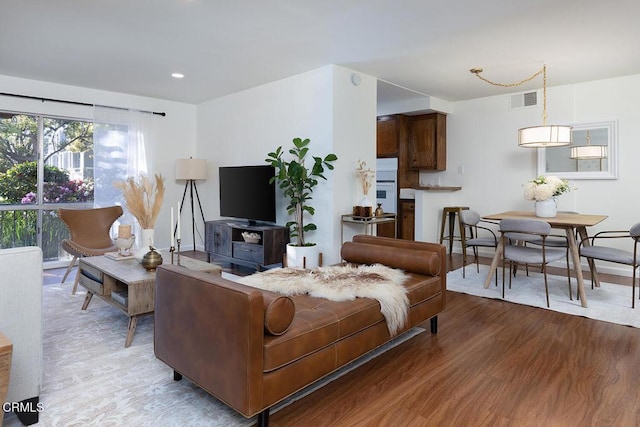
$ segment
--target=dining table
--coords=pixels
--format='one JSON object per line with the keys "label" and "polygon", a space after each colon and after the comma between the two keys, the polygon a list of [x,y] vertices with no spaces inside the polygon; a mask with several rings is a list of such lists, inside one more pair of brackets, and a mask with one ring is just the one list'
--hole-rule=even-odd
{"label": "dining table", "polygon": [[[547,222],[552,228],[564,230],[568,241],[568,249],[571,255],[574,275],[576,279],[579,298],[582,306],[586,308],[588,306],[580,260],[579,248],[576,239],[576,233],[583,245],[589,245],[587,227],[595,226],[607,218],[605,215],[601,215],[570,213],[559,212],[553,217],[540,217],[536,216],[535,212],[525,211],[507,211],[501,213],[483,216],[483,219],[493,221],[499,221],[503,219],[532,219],[541,220]],[[500,239],[497,246],[489,271],[488,275],[484,283],[484,288],[489,288],[494,274],[502,255],[504,249],[502,239]],[[587,259],[592,273],[592,280],[595,286],[599,286],[598,276],[592,259]]]}

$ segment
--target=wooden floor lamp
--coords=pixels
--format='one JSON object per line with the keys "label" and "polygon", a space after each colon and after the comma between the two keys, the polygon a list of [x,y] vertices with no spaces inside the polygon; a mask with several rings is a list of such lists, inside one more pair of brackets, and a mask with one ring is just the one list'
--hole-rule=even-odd
{"label": "wooden floor lamp", "polygon": [[[195,226],[194,191],[197,200],[203,223],[205,222],[204,216],[196,184],[197,180],[206,180],[206,160],[202,159],[194,159],[191,157],[188,159],[177,159],[175,162],[175,180],[185,180],[185,186],[178,215],[181,215],[183,208],[186,194],[188,188],[190,191],[190,200],[192,219],[192,228],[193,248],[194,252],[196,251]],[[174,238],[177,230],[177,223],[174,232]]]}

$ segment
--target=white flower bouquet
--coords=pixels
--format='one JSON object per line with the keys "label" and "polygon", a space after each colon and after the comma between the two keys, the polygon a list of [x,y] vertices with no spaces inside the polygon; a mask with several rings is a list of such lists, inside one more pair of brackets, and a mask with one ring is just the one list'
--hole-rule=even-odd
{"label": "white flower bouquet", "polygon": [[571,190],[567,180],[563,180],[555,176],[540,176],[524,184],[524,198],[527,200],[544,201],[570,191]]}

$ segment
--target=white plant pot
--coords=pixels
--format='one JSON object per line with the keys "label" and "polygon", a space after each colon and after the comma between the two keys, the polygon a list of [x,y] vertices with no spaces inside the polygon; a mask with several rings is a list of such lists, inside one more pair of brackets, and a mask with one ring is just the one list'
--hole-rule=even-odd
{"label": "white plant pot", "polygon": [[557,207],[555,199],[551,198],[543,201],[535,201],[535,212],[537,217],[550,218],[557,216]]}
{"label": "white plant pot", "polygon": [[319,257],[319,249],[317,245],[309,246],[296,246],[290,243],[287,246],[287,267],[312,269],[318,267]]}
{"label": "white plant pot", "polygon": [[150,251],[149,247],[154,245],[154,239],[155,229],[141,229],[141,236],[140,240],[136,243],[136,249],[134,253],[134,258],[139,262],[141,262],[145,254]]}

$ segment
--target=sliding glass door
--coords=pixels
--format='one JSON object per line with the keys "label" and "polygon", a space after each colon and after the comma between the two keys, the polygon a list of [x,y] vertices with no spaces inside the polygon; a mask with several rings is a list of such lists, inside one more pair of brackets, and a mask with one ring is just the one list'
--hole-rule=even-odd
{"label": "sliding glass door", "polygon": [[93,143],[93,125],[90,121],[7,112],[0,112],[0,248],[38,245],[43,249],[44,259],[48,261],[68,257],[60,246],[61,240],[68,237],[68,231],[56,214],[59,207],[93,207],[94,190]]}

